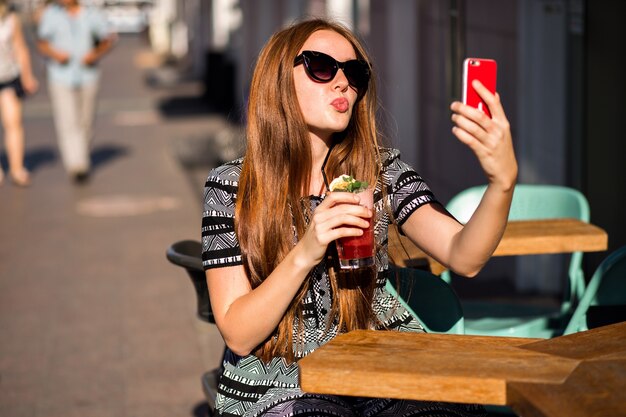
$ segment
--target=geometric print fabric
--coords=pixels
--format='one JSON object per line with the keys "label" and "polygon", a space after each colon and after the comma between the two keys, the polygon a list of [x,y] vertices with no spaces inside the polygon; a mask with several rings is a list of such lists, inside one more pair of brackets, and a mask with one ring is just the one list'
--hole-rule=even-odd
{"label": "geometric print fabric", "polygon": [[[418,207],[436,201],[432,193],[419,175],[399,158],[399,151],[381,147],[382,165],[382,174],[374,193],[374,202],[376,214],[375,224],[377,283],[372,306],[382,329],[401,331],[423,331],[423,327],[399,303],[385,288],[388,272],[387,234],[389,223],[395,220],[400,226]],[[225,362],[225,369],[218,390],[215,409],[221,416],[258,416],[268,409],[290,400],[307,397],[299,388],[297,363],[288,364],[281,358],[273,358],[267,365],[253,355],[238,357],[230,352],[227,358],[235,358]],[[204,269],[242,265],[241,253],[234,228],[234,214],[238,183],[243,157],[214,169],[209,173],[205,186],[202,219],[202,260]],[[310,285],[302,302],[303,312],[303,323],[296,322],[294,334],[303,326],[304,339],[299,346],[293,345],[297,357],[303,357],[334,338],[339,332],[335,322],[329,314],[332,303],[332,293],[325,259],[312,270],[309,279]],[[311,196],[308,200],[312,212],[323,201],[323,197]],[[382,187],[385,187],[387,201],[383,201]],[[394,219],[390,218],[385,206],[389,207]]]}

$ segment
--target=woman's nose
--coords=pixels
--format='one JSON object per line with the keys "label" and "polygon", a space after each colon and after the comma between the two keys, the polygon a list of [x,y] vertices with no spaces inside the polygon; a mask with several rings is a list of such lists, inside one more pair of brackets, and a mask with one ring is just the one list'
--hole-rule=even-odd
{"label": "woman's nose", "polygon": [[333,88],[337,88],[343,91],[348,88],[349,84],[349,82],[346,77],[344,72],[343,69],[339,69],[336,74],[332,82],[333,82]]}

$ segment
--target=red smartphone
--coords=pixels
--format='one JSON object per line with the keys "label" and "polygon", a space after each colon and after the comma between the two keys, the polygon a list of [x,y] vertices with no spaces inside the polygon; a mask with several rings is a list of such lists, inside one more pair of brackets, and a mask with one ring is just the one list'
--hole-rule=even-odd
{"label": "red smartphone", "polygon": [[478,79],[490,92],[495,93],[496,89],[497,65],[496,61],[491,59],[473,58],[465,58],[463,65],[463,103],[478,109],[491,117],[491,115],[487,106],[474,89],[471,84],[474,79]]}

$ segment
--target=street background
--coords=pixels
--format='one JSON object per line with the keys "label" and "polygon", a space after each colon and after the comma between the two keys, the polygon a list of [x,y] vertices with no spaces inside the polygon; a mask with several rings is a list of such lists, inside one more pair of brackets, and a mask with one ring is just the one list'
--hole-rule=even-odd
{"label": "street background", "polygon": [[[200,238],[202,178],[207,173],[213,153],[206,149],[207,139],[227,128],[223,117],[209,115],[195,98],[202,92],[199,84],[182,80],[168,87],[150,87],[153,58],[143,35],[122,36],[114,50],[101,62],[103,77],[92,154],[94,169],[87,185],[75,186],[64,172],[57,149],[42,59],[31,49],[41,89],[23,103],[26,141],[26,164],[33,174],[30,188],[17,188],[6,178],[0,189],[0,416],[69,416],[121,417],[202,415],[204,399],[200,379],[203,372],[219,365],[223,344],[216,328],[195,318],[195,294],[184,270],[169,263],[164,253],[175,240]],[[176,102],[176,114],[167,114],[172,102]]]}

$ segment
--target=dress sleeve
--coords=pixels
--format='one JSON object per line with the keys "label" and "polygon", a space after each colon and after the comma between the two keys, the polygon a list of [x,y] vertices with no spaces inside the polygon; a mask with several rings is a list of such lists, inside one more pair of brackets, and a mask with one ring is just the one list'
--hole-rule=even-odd
{"label": "dress sleeve", "polygon": [[380,152],[382,157],[383,179],[386,184],[393,214],[397,224],[401,226],[415,210],[427,203],[438,202],[428,186],[417,172],[407,164],[400,160],[400,152],[396,149],[385,149]]}
{"label": "dress sleeve", "polygon": [[240,246],[235,233],[234,224],[235,203],[237,192],[239,172],[236,165],[224,165],[211,171],[205,184],[204,195],[204,203],[202,217],[202,263],[205,270],[213,268],[241,265],[242,261]]}

